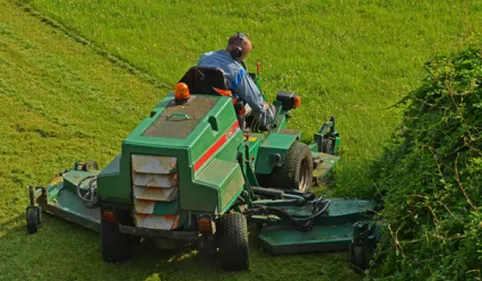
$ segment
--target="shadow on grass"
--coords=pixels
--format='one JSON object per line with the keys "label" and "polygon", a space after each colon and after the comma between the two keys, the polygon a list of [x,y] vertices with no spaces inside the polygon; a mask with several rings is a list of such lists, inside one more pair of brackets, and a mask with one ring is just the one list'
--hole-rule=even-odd
{"label": "shadow on grass", "polygon": [[19,214],[15,216],[10,218],[2,222],[0,222],[0,231],[3,230],[10,229],[11,231],[12,227],[14,229],[18,229],[22,226],[17,225],[23,220],[25,220],[25,214]]}
{"label": "shadow on grass", "polygon": [[186,249],[175,251],[159,250],[151,241],[144,241],[136,246],[133,258],[129,261],[124,263],[107,263],[102,260],[100,251],[99,234],[95,232],[51,216],[44,214],[44,221],[38,233],[34,235],[28,235],[26,230],[24,214],[20,214],[1,224],[1,229],[6,231],[0,238],[0,268],[6,280],[168,280],[180,281],[185,280],[360,280],[346,265],[347,253],[335,254],[312,254],[277,256],[272,256],[262,251],[255,232],[250,233],[250,270],[239,272],[228,272],[221,270],[217,254],[209,255],[200,253],[194,250]]}

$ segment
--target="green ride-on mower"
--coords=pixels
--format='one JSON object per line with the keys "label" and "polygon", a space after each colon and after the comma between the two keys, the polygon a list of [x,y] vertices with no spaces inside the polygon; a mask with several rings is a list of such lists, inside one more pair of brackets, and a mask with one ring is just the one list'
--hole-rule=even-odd
{"label": "green ride-on mower", "polygon": [[[174,93],[168,94],[134,130],[122,142],[121,153],[101,170],[95,161],[75,162],[73,167],[58,174],[47,187],[30,187],[30,204],[26,212],[28,233],[36,233],[41,221],[41,213],[45,212],[100,232],[100,243],[103,260],[111,262],[123,261],[130,258],[134,244],[142,238],[151,240],[161,248],[176,248],[187,245],[196,246],[200,251],[218,252],[222,269],[240,270],[249,269],[248,222],[258,225],[260,240],[265,250],[273,254],[349,250],[351,263],[358,268],[366,267],[377,238],[376,228],[372,220],[375,203],[370,201],[315,197],[309,188],[328,175],[339,159],[336,155],[340,142],[333,117],[322,125],[310,145],[300,142],[301,131],[286,128],[291,110],[301,105],[300,97],[292,93],[280,92],[273,103],[277,109],[276,118],[271,124],[261,127],[244,102],[231,96],[223,71],[216,68],[191,67],[177,84]],[[258,64],[258,73],[251,75],[260,89]]]}

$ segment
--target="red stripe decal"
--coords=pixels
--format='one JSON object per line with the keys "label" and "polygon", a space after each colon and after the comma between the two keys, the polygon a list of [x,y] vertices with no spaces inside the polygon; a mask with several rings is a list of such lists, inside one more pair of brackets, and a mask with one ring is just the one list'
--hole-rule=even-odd
{"label": "red stripe decal", "polygon": [[230,128],[228,132],[226,134],[222,135],[220,139],[215,142],[208,150],[205,154],[200,157],[194,165],[194,169],[195,173],[199,168],[201,168],[206,161],[213,156],[216,151],[223,145],[225,144],[229,136],[233,135],[235,131],[239,128],[239,124],[237,120],[236,120]]}
{"label": "red stripe decal", "polygon": [[236,131],[239,127],[239,124],[237,120],[232,124],[232,127],[231,125],[230,129],[227,134],[229,136],[230,136],[236,132]]}

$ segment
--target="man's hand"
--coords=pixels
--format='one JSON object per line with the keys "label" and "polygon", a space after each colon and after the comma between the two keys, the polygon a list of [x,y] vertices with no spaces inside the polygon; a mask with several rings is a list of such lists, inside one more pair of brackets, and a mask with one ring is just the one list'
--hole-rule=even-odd
{"label": "man's hand", "polygon": [[270,104],[268,104],[268,108],[267,111],[269,111],[271,116],[272,116],[274,122],[275,115],[276,117],[277,109],[275,106],[276,105]]}

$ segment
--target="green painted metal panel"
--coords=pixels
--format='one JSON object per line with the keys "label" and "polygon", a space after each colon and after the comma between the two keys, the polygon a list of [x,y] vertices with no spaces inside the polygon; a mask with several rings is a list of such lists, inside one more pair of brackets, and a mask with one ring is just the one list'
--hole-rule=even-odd
{"label": "green painted metal panel", "polygon": [[337,136],[335,139],[335,144],[333,152],[336,153],[337,153],[341,142],[341,139]]}
{"label": "green painted metal panel", "polygon": [[340,156],[322,153],[316,153],[316,154],[321,160],[321,162],[316,169],[314,169],[313,173],[313,177],[316,178],[320,179],[320,180],[328,176],[330,173],[335,167],[340,160]]}
{"label": "green painted metal panel", "polygon": [[228,211],[238,198],[239,194],[243,191],[245,182],[242,173],[241,168],[236,164],[232,173],[228,177],[224,183],[221,187],[221,193],[219,205],[223,207],[221,213]]}
{"label": "green painted metal panel", "polygon": [[[364,220],[373,215],[373,211],[376,205],[376,202],[365,200],[353,200],[338,198],[330,198],[330,206],[326,215],[319,216],[315,219],[316,225],[329,225],[342,224],[348,222],[353,222]],[[298,218],[307,217],[311,216],[313,213],[313,208],[309,203],[301,206],[296,205],[293,200],[260,200],[253,202],[253,205],[260,205],[276,207],[285,211],[291,215]],[[291,221],[279,221],[278,224],[286,224],[290,225]]]}
{"label": "green painted metal panel", "polygon": [[[195,97],[190,105],[195,106],[208,100],[211,101],[216,101],[215,105],[201,119],[198,115],[197,126],[189,128],[190,132],[185,138],[170,137],[159,135],[154,136],[144,135],[144,132],[153,126],[166,109],[158,108],[152,111],[156,114],[141,121],[139,125],[127,136],[123,143],[134,145],[138,145],[156,147],[160,146],[176,148],[191,149],[193,152],[193,160],[200,156],[212,142],[222,135],[222,134],[229,126],[233,124],[236,118],[231,98],[220,96],[192,96]],[[218,124],[219,130],[213,130],[209,121],[209,118],[214,116]],[[173,97],[169,95],[158,106],[167,105],[172,104]],[[175,117],[171,123],[179,124],[183,122],[181,117]],[[198,138],[205,136],[200,142],[203,144],[199,144]]]}
{"label": "green painted metal panel", "polygon": [[104,168],[98,176],[98,178],[106,177],[117,176],[119,175],[120,159],[121,155],[119,154]]}
{"label": "green painted metal panel", "polygon": [[83,202],[79,197],[75,191],[68,190],[64,189],[58,195],[56,199],[55,207],[60,208],[73,214],[93,221],[98,224],[100,223],[100,208],[86,208]]}
{"label": "green painted metal panel", "polygon": [[[122,143],[122,154],[111,163],[101,174],[99,185],[99,193],[102,199],[106,201],[132,204],[132,187],[130,154],[169,156],[173,156],[178,158],[179,184],[179,196],[178,205],[181,210],[204,212],[213,212],[217,207],[219,211],[223,207],[219,205],[220,188],[194,181],[194,165],[209,149],[214,143],[222,138],[231,130],[233,124],[237,121],[231,99],[226,97],[208,96],[198,96],[192,100],[192,106],[207,100],[216,101],[207,114],[203,113],[203,117],[198,119],[197,126],[190,128],[189,134],[183,138],[170,138],[157,134],[144,136],[144,132],[154,124],[164,112],[164,107],[172,103],[173,96],[169,95],[152,111],[150,117],[144,119],[129,135]],[[242,142],[242,132],[238,130],[233,134],[227,137],[222,147],[206,160],[205,165],[209,164],[214,157],[235,162],[237,148]],[[216,126],[212,126],[214,120]]]}
{"label": "green painted metal panel", "polygon": [[172,93],[170,93],[166,95],[163,100],[160,101],[151,112],[150,117],[152,117],[157,114],[163,111],[170,102],[174,99],[174,94]]}
{"label": "green painted metal panel", "polygon": [[242,191],[244,183],[244,179],[238,163],[223,160],[215,158],[198,174],[196,176],[196,181],[213,187],[219,189],[218,205],[221,207],[217,210],[221,213],[230,207],[229,204],[232,200],[236,198],[238,194]]}
{"label": "green painted metal panel", "polygon": [[262,149],[267,148],[271,149],[288,150],[292,144],[296,139],[296,135],[289,134],[285,134],[273,133],[268,135],[268,136],[261,146]]}
{"label": "green painted metal panel", "polygon": [[328,218],[322,217],[317,218],[317,224],[341,224],[351,220],[353,222],[366,220],[374,214],[373,211],[377,205],[374,201],[362,200],[353,200],[341,198],[330,198],[331,204],[329,210],[329,214]]}
{"label": "green painted metal panel", "polygon": [[[45,189],[46,195],[44,198],[40,189],[35,192],[37,203],[41,205],[43,211],[60,217],[64,219],[84,226],[97,231],[100,221],[100,212],[99,208],[87,208],[81,199],[77,194],[76,186],[84,177],[95,175],[90,173],[76,170],[71,170],[59,176],[54,178],[49,185]],[[83,183],[80,187],[84,187]]]}
{"label": "green painted metal panel", "polygon": [[160,215],[171,215],[178,214],[179,212],[179,201],[177,200],[172,200],[174,201],[166,202],[162,202],[156,201],[154,207],[153,214]]}
{"label": "green painted metal panel", "polygon": [[[256,174],[270,174],[275,166],[281,166],[283,162],[287,152],[293,143],[297,139],[297,135],[287,134],[271,133],[261,145],[259,149],[257,161],[255,170]],[[275,154],[279,154],[280,157],[280,161],[276,161],[274,157]]]}
{"label": "green painted metal panel", "polygon": [[[338,198],[329,198],[330,205],[326,213],[314,219],[314,224],[310,231],[299,231],[293,228],[292,223],[287,220],[279,220],[275,222],[271,222],[271,226],[263,228],[259,236],[268,251],[275,254],[288,253],[295,253],[338,250],[347,249],[352,239],[354,223],[361,221],[370,221],[374,214],[375,202],[364,200],[349,200]],[[311,204],[306,204],[302,206],[298,206],[285,200],[280,200],[272,201],[264,200],[264,202],[253,202],[257,205],[274,206],[287,212],[292,216],[296,218],[304,218],[312,216],[313,212]]]}
{"label": "green painted metal panel", "polygon": [[227,142],[220,148],[218,153],[214,157],[221,160],[236,162],[237,153],[239,148],[243,144],[242,131],[238,130],[234,135],[227,139]]}
{"label": "green painted metal panel", "polygon": [[292,129],[283,128],[279,133],[283,134],[296,135],[298,140],[300,139],[301,135],[301,131],[302,130]]}
{"label": "green painted metal panel", "polygon": [[274,120],[274,125],[271,131],[274,133],[281,133],[281,131],[285,129],[287,122],[286,114],[288,113],[287,111],[283,110],[281,110],[279,114],[276,117],[275,122]]}
{"label": "green painted metal panel", "polygon": [[[213,108],[206,117],[205,123],[199,125],[200,129],[196,139],[193,139],[190,149],[193,162],[198,161],[211,147],[214,144],[222,138],[231,129],[233,125],[237,124],[237,119],[231,99],[226,97],[215,97],[219,98],[219,102]],[[233,136],[229,136],[227,141],[234,140],[238,146],[242,143],[242,132],[238,129]],[[215,119],[218,130],[213,130],[211,124],[208,119],[211,117],[214,121]],[[224,158],[235,159],[236,154],[228,155],[227,156],[225,151],[220,157]]]}
{"label": "green painted metal panel", "polygon": [[317,143],[315,142],[310,144],[309,143],[309,147],[313,154],[314,152],[315,156],[319,151],[319,148]]}
{"label": "green painted metal panel", "polygon": [[265,245],[267,250],[273,254],[292,253],[303,253],[325,251],[330,251],[343,250],[347,249],[352,240],[353,227],[353,223],[344,223],[346,224],[324,226],[316,225],[309,231],[299,231],[289,227],[276,226],[264,228],[260,234],[259,237]]}
{"label": "green painted metal panel", "polygon": [[264,141],[265,136],[261,134],[252,134],[248,139],[247,144],[249,148],[249,154],[250,158],[253,158],[254,155],[255,160],[258,156],[259,150],[260,145],[261,146],[263,139]]}
{"label": "green painted metal panel", "polygon": [[183,186],[186,188],[181,188],[179,197],[180,205],[181,210],[188,211],[211,213],[214,213],[217,208],[218,210],[218,196],[219,192],[218,188],[213,187],[202,183],[192,182],[187,186]]}
{"label": "green painted metal panel", "polygon": [[81,181],[83,181],[81,185],[82,190],[83,189],[87,189],[89,180],[83,180],[89,176],[93,176],[93,174],[83,171],[72,170],[63,175],[64,185],[64,189],[68,189],[74,192],[77,192],[77,187]]}
{"label": "green painted metal panel", "polygon": [[143,133],[142,136],[149,136],[171,138],[186,138],[195,128],[213,107],[217,102],[218,100],[215,96],[192,96],[185,104],[178,104],[173,100],[167,104],[164,110],[159,114],[157,114],[155,119]]}
{"label": "green painted metal panel", "polygon": [[53,185],[49,185],[47,189],[47,197],[49,201],[55,201],[58,195],[63,188],[64,184],[63,180],[62,182]]}
{"label": "green painted metal panel", "polygon": [[129,187],[122,185],[121,181],[122,179],[120,175],[120,165],[121,155],[117,155],[101,172],[97,178],[97,191],[101,200],[105,201],[114,202],[130,203],[130,192]]}
{"label": "green painted metal panel", "polygon": [[248,146],[248,152],[247,150],[248,155],[247,155],[250,160],[250,165],[245,167],[245,173],[248,180],[250,184],[255,186],[259,186],[259,184],[254,171],[258,157],[259,148],[262,144],[264,139],[265,139],[265,136],[261,134],[257,135],[254,135],[250,136],[247,142]]}

